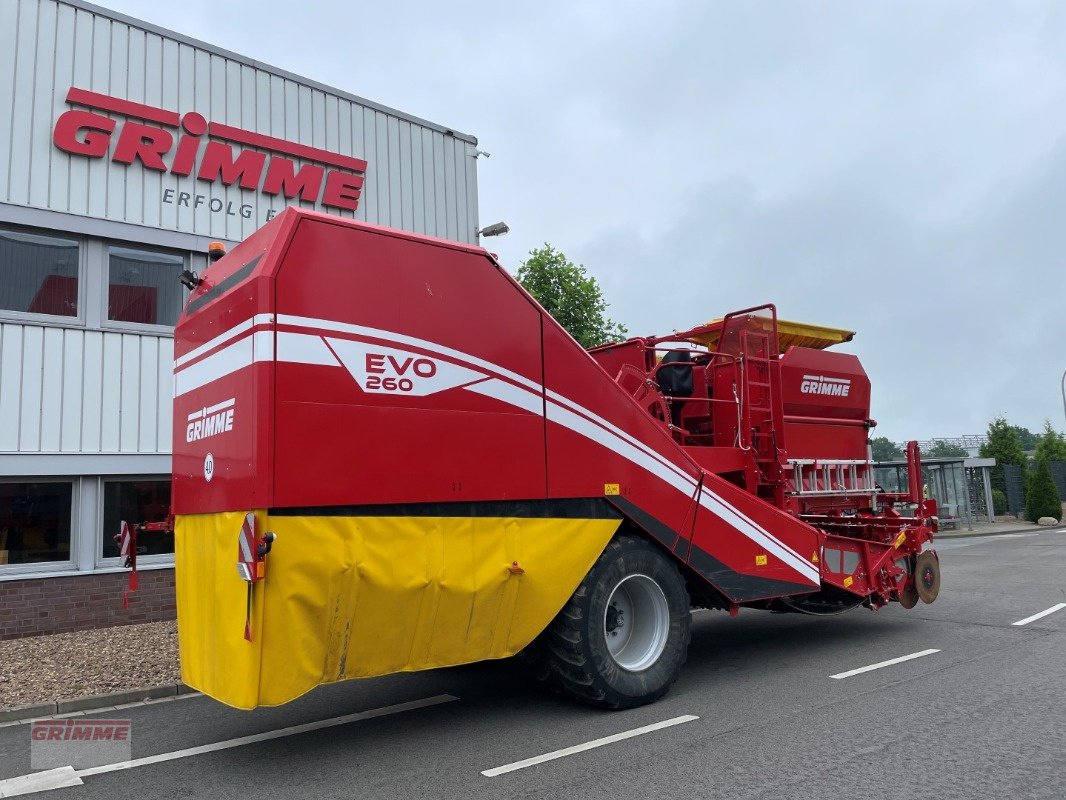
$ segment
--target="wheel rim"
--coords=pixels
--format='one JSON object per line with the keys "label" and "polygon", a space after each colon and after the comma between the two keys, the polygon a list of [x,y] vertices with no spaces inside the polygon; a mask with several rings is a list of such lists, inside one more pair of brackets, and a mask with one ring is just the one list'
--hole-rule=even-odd
{"label": "wheel rim", "polygon": [[656,663],[666,646],[670,627],[669,606],[664,593],[657,583],[646,575],[630,575],[617,584],[609,597],[604,618],[604,635],[609,652],[618,665],[628,670],[636,672],[648,669]]}

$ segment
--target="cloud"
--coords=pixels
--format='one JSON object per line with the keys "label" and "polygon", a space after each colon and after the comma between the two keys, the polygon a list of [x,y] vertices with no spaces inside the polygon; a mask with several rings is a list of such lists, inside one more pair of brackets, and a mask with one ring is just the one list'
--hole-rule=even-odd
{"label": "cloud", "polygon": [[859,354],[872,378],[879,433],[898,439],[978,433],[997,412],[1033,430],[1047,417],[1063,426],[1059,379],[1066,368],[1063,263],[1066,204],[1066,6],[1050,0],[1023,3],[923,2],[812,3],[807,0],[737,3],[579,1],[487,5],[475,2],[375,4],[309,2],[293,15],[291,3],[192,0],[171,8],[145,0],[110,0],[114,7],[320,81],[476,135],[493,157],[479,161],[479,200],[483,224],[504,218],[513,232],[490,245],[514,269],[529,250],[547,240],[598,276],[615,318],[642,334],[683,327],[756,302],[774,301],[782,316],[859,330],[849,349]]}

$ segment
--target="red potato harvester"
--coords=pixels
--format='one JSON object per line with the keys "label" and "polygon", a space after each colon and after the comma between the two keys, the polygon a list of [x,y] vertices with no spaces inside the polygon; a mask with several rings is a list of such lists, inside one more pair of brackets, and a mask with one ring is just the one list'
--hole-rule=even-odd
{"label": "red potato harvester", "polygon": [[[321,683],[526,654],[539,664],[538,674],[580,700],[618,709],[661,698],[678,675],[689,641],[692,606],[737,612],[741,607],[818,614],[935,600],[940,566],[929,544],[937,526],[935,502],[922,497],[918,446],[908,446],[910,491],[886,494],[874,481],[868,448],[870,384],[856,356],[823,349],[852,338],[850,332],[778,320],[772,304],[741,311],[690,330],[583,350],[483,249],[290,208],[197,276],[183,276],[193,290],[175,331],[173,520],[175,550],[181,667],[184,682],[239,709],[286,703]],[[139,525],[125,526],[126,552],[135,553]]]}

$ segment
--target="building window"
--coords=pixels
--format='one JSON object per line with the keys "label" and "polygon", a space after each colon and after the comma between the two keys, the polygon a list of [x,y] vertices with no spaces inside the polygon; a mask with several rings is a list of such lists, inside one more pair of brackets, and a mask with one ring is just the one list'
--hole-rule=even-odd
{"label": "building window", "polygon": [[0,483],[0,564],[31,564],[47,562],[64,562],[70,560],[73,484],[69,482],[20,482],[16,483]]}
{"label": "building window", "polygon": [[0,229],[0,310],[68,317],[78,316],[79,270],[79,246],[76,240],[32,233]]}
{"label": "building window", "polygon": [[[118,558],[120,546],[112,538],[119,533],[122,520],[129,523],[163,521],[169,513],[171,496],[171,484],[169,480],[154,479],[146,480],[104,481],[103,515],[102,558]],[[137,544],[138,555],[168,555],[174,552],[174,534],[152,533],[139,534]]]}
{"label": "building window", "polygon": [[185,266],[185,258],[175,254],[116,246],[109,246],[108,251],[108,319],[112,321],[154,325],[174,326],[180,313],[183,299],[183,288],[178,278]]}

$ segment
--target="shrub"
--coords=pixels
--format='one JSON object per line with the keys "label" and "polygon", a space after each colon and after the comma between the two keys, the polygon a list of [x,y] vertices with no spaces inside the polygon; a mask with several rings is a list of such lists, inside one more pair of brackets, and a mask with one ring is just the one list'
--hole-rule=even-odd
{"label": "shrub", "polygon": [[1005,492],[999,489],[992,489],[993,513],[998,516],[1009,513],[1007,496]]}
{"label": "shrub", "polygon": [[1026,511],[1025,515],[1027,520],[1035,522],[1042,517],[1052,517],[1057,520],[1061,520],[1062,514],[1061,499],[1052,479],[1049,463],[1046,459],[1041,459],[1038,463],[1035,473],[1032,477],[1027,494]]}

